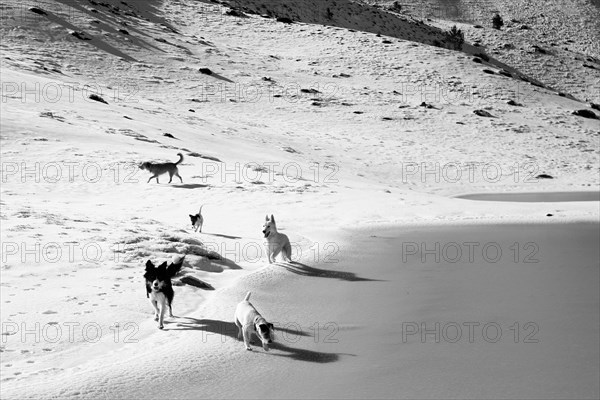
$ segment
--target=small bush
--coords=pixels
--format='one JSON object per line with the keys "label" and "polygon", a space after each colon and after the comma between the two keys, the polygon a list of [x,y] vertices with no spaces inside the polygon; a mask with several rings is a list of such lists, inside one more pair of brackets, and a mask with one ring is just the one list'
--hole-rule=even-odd
{"label": "small bush", "polygon": [[502,17],[501,17],[497,12],[492,19],[492,24],[494,29],[501,29],[501,28],[504,24]]}
{"label": "small bush", "polygon": [[326,19],[328,20],[332,20],[333,18],[333,12],[329,9],[331,8],[327,8],[326,11]]}
{"label": "small bush", "polygon": [[389,10],[395,12],[399,13],[402,11],[402,7],[399,3],[398,1],[394,1],[394,2],[390,7],[389,5]]}
{"label": "small bush", "polygon": [[448,33],[452,42],[454,43],[456,51],[457,50],[461,50],[464,43],[464,33],[454,25],[450,30]]}

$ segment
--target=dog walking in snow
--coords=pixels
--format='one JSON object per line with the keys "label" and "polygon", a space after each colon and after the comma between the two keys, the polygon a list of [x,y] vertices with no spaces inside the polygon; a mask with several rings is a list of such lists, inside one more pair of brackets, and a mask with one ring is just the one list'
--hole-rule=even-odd
{"label": "dog walking in snow", "polygon": [[192,227],[195,231],[196,232],[202,232],[203,221],[204,223],[203,217],[201,213],[203,205],[201,205],[201,206],[198,213],[194,215],[189,214],[190,220],[191,218]]}
{"label": "dog walking in snow", "polygon": [[269,351],[268,345],[273,342],[274,327],[272,323],[268,323],[264,317],[259,313],[249,301],[251,292],[248,292],[243,300],[237,305],[234,317],[235,323],[238,328],[238,339],[243,339],[247,350],[253,350],[250,346],[251,340],[251,335],[254,334],[259,338],[265,351]]}
{"label": "dog walking in snow", "polygon": [[147,296],[154,310],[155,321],[158,321],[158,328],[163,329],[164,315],[168,306],[169,312],[169,317],[173,317],[172,308],[172,303],[174,296],[174,292],[171,280],[181,269],[185,255],[176,263],[172,263],[167,266],[167,261],[157,267],[149,260],[147,261],[144,274]]}
{"label": "dog walking in snow", "polygon": [[168,173],[170,177],[169,183],[171,183],[173,176],[177,176],[182,184],[182,179],[178,172],[178,168],[177,165],[181,163],[184,158],[182,153],[178,153],[179,159],[176,163],[162,163],[144,162],[138,166],[141,170],[146,170],[153,174],[148,180],[148,184],[152,178],[156,178],[157,183],[159,183],[159,176],[163,174]]}
{"label": "dog walking in snow", "polygon": [[278,232],[277,229],[275,220],[272,214],[270,218],[267,214],[262,232],[266,240],[265,245],[267,251],[267,255],[269,263],[274,262],[277,255],[282,252],[283,261],[291,262],[291,245],[288,237],[284,234]]}

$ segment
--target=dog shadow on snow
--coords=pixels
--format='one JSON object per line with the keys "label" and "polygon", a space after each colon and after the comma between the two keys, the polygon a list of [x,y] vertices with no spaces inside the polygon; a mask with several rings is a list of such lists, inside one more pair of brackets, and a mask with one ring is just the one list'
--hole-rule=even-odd
{"label": "dog shadow on snow", "polygon": [[276,262],[275,264],[282,267],[291,272],[301,275],[315,277],[333,278],[348,281],[382,281],[377,279],[363,278],[358,276],[354,273],[342,271],[330,270],[313,267],[292,260],[291,262],[287,263]]}
{"label": "dog shadow on snow", "polygon": [[204,233],[204,234],[213,236],[220,237],[228,239],[234,239],[232,240],[242,239],[242,237],[236,236],[227,235],[223,234],[213,233]]}
{"label": "dog shadow on snow", "polygon": [[207,184],[185,184],[182,183],[178,184],[173,184],[170,186],[177,188],[189,189],[193,189],[209,187],[209,185]]}
{"label": "dog shadow on snow", "polygon": [[[328,363],[338,361],[340,355],[348,355],[355,356],[354,354],[334,353],[329,353],[297,348],[288,346],[287,343],[295,343],[301,341],[303,337],[312,337],[309,333],[300,330],[284,328],[275,324],[275,341],[268,346],[272,350],[277,350],[277,352],[263,352],[260,342],[255,336],[253,339],[253,348],[257,353],[282,357],[288,357],[300,361],[304,361],[320,363]],[[208,319],[200,319],[189,317],[180,317],[188,321],[176,323],[176,327],[172,327],[164,326],[170,330],[195,330],[202,331],[212,334],[221,335],[221,340],[225,337],[232,338],[234,341],[239,343],[240,351],[246,351],[242,340],[238,340],[237,335],[238,329],[234,322]],[[205,337],[203,332],[203,342]]]}

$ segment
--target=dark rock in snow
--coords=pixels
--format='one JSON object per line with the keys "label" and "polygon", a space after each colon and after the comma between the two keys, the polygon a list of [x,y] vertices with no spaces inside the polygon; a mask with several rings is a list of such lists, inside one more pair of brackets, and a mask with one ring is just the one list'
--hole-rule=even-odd
{"label": "dark rock in snow", "polygon": [[227,11],[226,10],[225,14],[230,16],[244,18],[248,18],[248,16],[242,12],[235,9],[231,9]]}
{"label": "dark rock in snow", "polygon": [[184,284],[185,284],[203,289],[211,290],[215,289],[209,284],[193,276],[187,275],[182,277],[181,276],[180,281]]}
{"label": "dark rock in snow", "polygon": [[591,119],[599,119],[599,117],[593,112],[589,110],[583,109],[574,111],[573,112],[572,114],[578,116]]}
{"label": "dark rock in snow", "polygon": [[43,9],[35,7],[30,7],[28,10],[31,12],[41,15],[47,15],[47,14]]}
{"label": "dark rock in snow", "polygon": [[479,116],[491,118],[495,118],[493,115],[488,112],[484,110],[478,109],[479,110],[474,110],[474,114],[475,114]]}
{"label": "dark rock in snow", "polygon": [[424,102],[423,102],[418,106],[423,107],[430,109],[436,109],[436,107],[428,103]]}
{"label": "dark rock in snow", "polygon": [[103,98],[95,94],[88,95],[90,96],[88,97],[92,100],[104,103],[105,104],[109,104]]}
{"label": "dark rock in snow", "polygon": [[87,36],[86,35],[84,32],[72,31],[70,31],[69,34],[81,40],[91,40],[91,38]]}

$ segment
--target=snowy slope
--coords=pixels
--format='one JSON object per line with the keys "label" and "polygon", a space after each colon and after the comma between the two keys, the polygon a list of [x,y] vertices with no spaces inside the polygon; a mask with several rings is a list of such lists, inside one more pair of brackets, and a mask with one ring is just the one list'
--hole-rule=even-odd
{"label": "snowy slope", "polygon": [[[530,397],[597,397],[597,349],[597,288],[597,202],[531,203],[471,201],[451,196],[476,192],[598,191],[598,121],[571,114],[588,106],[518,78],[532,73],[499,57],[513,72],[513,77],[502,75],[497,64],[479,64],[469,54],[428,44],[443,37],[440,28],[351,2],[331,1],[332,22],[313,12],[325,3],[297,2],[283,15],[282,3],[239,1],[233,9],[247,12],[245,17],[226,15],[230,8],[221,3],[177,1],[48,1],[2,4],[1,199],[2,250],[1,275],[1,387],[3,398],[260,397]],[[441,347],[442,365],[426,342],[398,347],[399,328],[380,317],[388,312],[405,321],[497,321],[506,329],[514,322],[538,322],[544,345],[521,353],[507,341],[494,349],[486,342]],[[484,261],[479,274],[469,262],[454,263],[455,276],[441,263],[397,262],[404,242],[495,241],[509,254],[512,238],[522,246],[535,241],[542,261],[523,273],[509,258],[496,265]],[[164,332],[157,329],[143,290],[143,265],[147,259],[159,261],[186,254],[183,274],[177,278],[174,319],[167,320]],[[250,354],[234,339],[233,308],[249,289],[258,309],[279,326],[278,343],[268,354],[259,349]],[[295,264],[266,264],[261,232],[264,215],[272,213],[293,244]],[[183,181],[147,183],[150,174],[137,168],[142,161],[175,161],[180,151],[185,157],[179,168]],[[551,383],[567,371],[583,372],[538,391],[521,382],[512,391],[488,380],[498,372],[507,384],[533,369],[539,383]],[[488,354],[518,366],[511,372],[470,368]],[[561,343],[561,323],[582,324],[585,333],[576,338],[572,352]],[[464,358],[454,375],[440,369],[459,357],[462,349],[478,359],[472,366]],[[193,233],[188,219],[204,203],[204,233]],[[544,366],[575,353],[581,370],[568,363]],[[514,290],[494,292],[492,277],[506,286],[519,281]],[[478,289],[456,296],[470,278]],[[537,306],[518,311],[519,306],[533,296]],[[464,301],[483,304],[479,311],[463,307]],[[292,17],[294,24],[275,21],[275,15]],[[268,375],[266,386],[246,387]],[[448,382],[458,382],[449,393],[442,390]],[[493,117],[476,116],[475,110],[488,111]],[[485,224],[511,222],[500,229]],[[561,299],[582,296],[568,304],[555,299]],[[334,331],[338,342],[324,341]],[[564,271],[570,259],[574,275]],[[88,98],[98,94],[106,103]],[[33,5],[47,14],[32,13]],[[462,383],[458,377],[476,374]],[[198,287],[202,281],[215,290]]]}
{"label": "snowy slope", "polygon": [[[482,50],[560,92],[572,95],[584,101],[598,104],[600,100],[600,11],[600,4],[594,0],[579,1],[557,0],[549,1],[461,0],[451,1],[429,0],[407,0],[399,2],[402,6],[402,13],[415,18],[441,22],[441,26],[449,26],[455,22],[465,31],[467,42],[478,43]],[[491,29],[493,16],[497,13],[503,17],[504,25],[501,30]],[[389,7],[394,1],[373,0],[369,3]]]}

